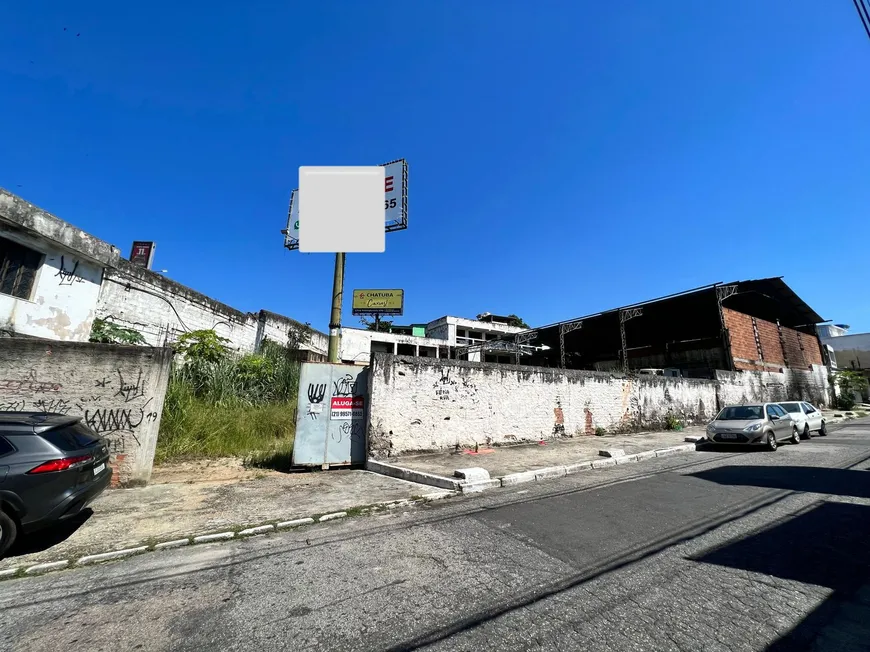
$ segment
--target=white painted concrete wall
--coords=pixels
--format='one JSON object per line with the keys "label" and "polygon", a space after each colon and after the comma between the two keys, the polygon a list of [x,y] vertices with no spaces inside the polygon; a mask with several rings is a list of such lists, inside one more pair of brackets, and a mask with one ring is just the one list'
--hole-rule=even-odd
{"label": "white painted concrete wall", "polygon": [[369,445],[372,456],[381,457],[417,451],[449,450],[458,445],[519,443],[564,436],[592,435],[599,426],[609,431],[661,426],[667,414],[673,414],[686,423],[707,421],[716,413],[716,383],[709,381],[652,377],[631,379],[609,374],[451,361],[422,360],[376,354],[370,378],[371,402],[369,432]]}
{"label": "white painted concrete wall", "polygon": [[70,252],[59,249],[38,238],[30,237],[23,233],[0,229],[0,235],[43,254],[43,262],[35,278],[34,285],[30,298],[26,299],[0,294],[0,327],[18,334],[57,340],[84,342],[88,341],[96,309],[102,276],[102,268]]}
{"label": "white painted concrete wall", "polygon": [[826,367],[819,365],[813,365],[810,371],[787,369],[783,373],[771,372],[740,372],[717,371],[716,376],[719,383],[719,400],[720,406],[760,402],[794,400],[803,400],[818,406],[827,406],[830,395],[830,386]]}
{"label": "white painted concrete wall", "polygon": [[[255,350],[263,336],[285,346],[295,339],[287,333],[291,327],[304,330],[305,326],[273,313],[246,313],[239,311],[154,272],[134,266],[127,261],[120,260],[117,269],[107,270],[97,306],[97,316],[140,332],[151,346],[160,346],[174,342],[186,331],[214,329],[218,335],[227,339],[230,348],[240,353],[247,353]],[[310,339],[298,348],[326,354],[327,337],[318,331],[309,329]],[[263,327],[259,323],[262,314],[264,321]]]}
{"label": "white painted concrete wall", "polygon": [[86,424],[108,440],[114,485],[147,484],[151,474],[172,355],[169,349],[51,341],[26,338],[0,338],[0,411],[35,410],[80,416]]}

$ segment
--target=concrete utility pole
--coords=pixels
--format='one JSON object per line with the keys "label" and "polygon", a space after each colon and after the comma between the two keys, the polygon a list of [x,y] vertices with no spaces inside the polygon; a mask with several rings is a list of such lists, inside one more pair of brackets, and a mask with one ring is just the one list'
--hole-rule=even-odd
{"label": "concrete utility pole", "polygon": [[329,325],[328,356],[328,362],[333,363],[340,363],[340,329],[341,325],[343,292],[345,257],[346,253],[335,253],[335,261],[331,315]]}

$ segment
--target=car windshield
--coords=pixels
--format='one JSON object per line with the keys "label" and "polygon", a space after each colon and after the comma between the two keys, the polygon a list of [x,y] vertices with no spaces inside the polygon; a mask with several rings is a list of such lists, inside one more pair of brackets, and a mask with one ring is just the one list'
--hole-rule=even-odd
{"label": "car windshield", "polygon": [[744,420],[763,419],[762,406],[735,406],[733,407],[727,407],[722,410],[717,417],[717,420]]}
{"label": "car windshield", "polygon": [[801,408],[799,403],[783,403],[779,405],[788,412],[791,413],[796,413],[798,414],[802,412]]}

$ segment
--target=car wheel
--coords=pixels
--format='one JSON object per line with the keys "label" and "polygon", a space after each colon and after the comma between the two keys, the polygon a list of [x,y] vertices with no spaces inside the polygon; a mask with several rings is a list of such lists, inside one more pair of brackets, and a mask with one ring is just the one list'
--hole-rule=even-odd
{"label": "car wheel", "polygon": [[806,424],[804,429],[802,437],[804,439],[811,439],[811,432],[809,428],[808,424]]}
{"label": "car wheel", "polygon": [[820,431],[819,430],[820,436],[825,436],[827,435],[826,424],[824,421],[822,421]]}
{"label": "car wheel", "polygon": [[769,432],[767,436],[766,443],[767,448],[771,451],[777,451],[777,441],[775,436],[773,432]]}
{"label": "car wheel", "polygon": [[797,426],[792,426],[791,431],[791,440],[790,440],[792,444],[801,444],[801,436],[798,431]]}
{"label": "car wheel", "polygon": [[11,517],[1,510],[0,511],[0,560],[15,540],[17,535],[17,527],[15,522]]}

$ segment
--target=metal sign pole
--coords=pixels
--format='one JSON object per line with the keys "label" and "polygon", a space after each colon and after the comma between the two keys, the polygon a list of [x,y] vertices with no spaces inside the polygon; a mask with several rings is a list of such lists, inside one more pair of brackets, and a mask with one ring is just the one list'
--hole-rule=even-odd
{"label": "metal sign pole", "polygon": [[333,284],[333,291],[330,322],[329,327],[328,354],[328,361],[331,363],[340,363],[340,329],[341,325],[345,259],[346,253],[339,252],[335,254],[335,264]]}

